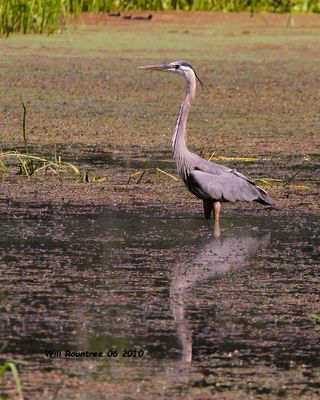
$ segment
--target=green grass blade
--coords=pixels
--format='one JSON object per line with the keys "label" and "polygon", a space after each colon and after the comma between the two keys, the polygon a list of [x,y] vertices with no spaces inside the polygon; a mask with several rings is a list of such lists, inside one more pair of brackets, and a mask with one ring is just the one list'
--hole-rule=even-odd
{"label": "green grass blade", "polygon": [[16,362],[8,362],[8,365],[10,369],[14,379],[15,380],[16,388],[17,391],[20,399],[22,400],[23,399],[23,395],[22,391],[21,384],[18,371],[16,366],[15,363]]}
{"label": "green grass blade", "polygon": [[163,174],[169,177],[175,181],[178,182],[179,180],[178,178],[167,172],[159,168],[156,168],[156,172],[157,170],[158,172]]}
{"label": "green grass blade", "polygon": [[71,169],[76,175],[81,176],[81,173],[79,169],[74,165],[68,162],[64,162],[64,163],[61,162],[62,165],[66,165],[71,168]]}
{"label": "green grass blade", "polygon": [[309,314],[308,316],[312,318],[320,321],[320,314]]}
{"label": "green grass blade", "polygon": [[28,169],[26,165],[27,164],[25,160],[24,162],[19,154],[18,152],[16,155],[24,172],[27,177],[31,177],[30,176]]}

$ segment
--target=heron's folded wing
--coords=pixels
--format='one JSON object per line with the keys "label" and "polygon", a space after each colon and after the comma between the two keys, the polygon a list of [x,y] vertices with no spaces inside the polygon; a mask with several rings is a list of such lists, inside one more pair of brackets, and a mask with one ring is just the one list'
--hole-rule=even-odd
{"label": "heron's folded wing", "polygon": [[196,155],[192,155],[194,156],[194,161],[195,169],[198,170],[205,172],[209,174],[218,175],[231,171],[231,168],[226,167],[226,166],[202,159],[202,158]]}
{"label": "heron's folded wing", "polygon": [[250,181],[250,179],[246,176],[236,170],[230,168],[220,164],[219,164],[199,158],[197,160],[196,166],[197,165],[195,169],[198,170],[211,174],[215,175],[219,175],[231,172],[240,178],[244,179],[248,181],[254,185],[254,183]]}
{"label": "heron's folded wing", "polygon": [[194,193],[201,198],[210,198],[219,201],[227,201],[231,202],[240,201],[251,201],[258,200],[261,196],[259,188],[255,186],[247,180],[236,174],[232,171],[216,175],[197,170],[195,170],[190,173],[190,187],[193,193]]}

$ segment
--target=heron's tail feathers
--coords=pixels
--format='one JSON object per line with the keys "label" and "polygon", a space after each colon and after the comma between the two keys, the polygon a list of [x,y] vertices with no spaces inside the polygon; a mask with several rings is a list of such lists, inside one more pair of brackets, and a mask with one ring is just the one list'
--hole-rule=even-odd
{"label": "heron's tail feathers", "polygon": [[273,203],[272,199],[269,196],[265,190],[261,188],[256,186],[256,188],[259,192],[259,196],[255,201],[261,204],[266,205],[272,205]]}

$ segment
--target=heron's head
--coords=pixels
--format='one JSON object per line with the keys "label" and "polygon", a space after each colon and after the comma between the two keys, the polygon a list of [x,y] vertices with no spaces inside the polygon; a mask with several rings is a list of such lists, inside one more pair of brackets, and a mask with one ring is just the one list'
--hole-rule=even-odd
{"label": "heron's head", "polygon": [[166,64],[160,64],[152,65],[140,66],[139,68],[143,69],[152,70],[162,70],[164,71],[176,73],[184,76],[187,80],[194,76],[199,82],[200,83],[202,88],[206,87],[205,85],[196,73],[193,67],[189,62],[185,61],[177,61]]}

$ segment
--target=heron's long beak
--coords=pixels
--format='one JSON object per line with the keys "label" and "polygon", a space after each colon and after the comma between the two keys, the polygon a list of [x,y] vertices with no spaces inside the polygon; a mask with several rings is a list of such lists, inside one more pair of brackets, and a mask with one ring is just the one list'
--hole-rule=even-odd
{"label": "heron's long beak", "polygon": [[160,64],[156,65],[152,65],[140,66],[138,68],[142,69],[153,70],[166,70],[171,68],[170,65],[166,64]]}

